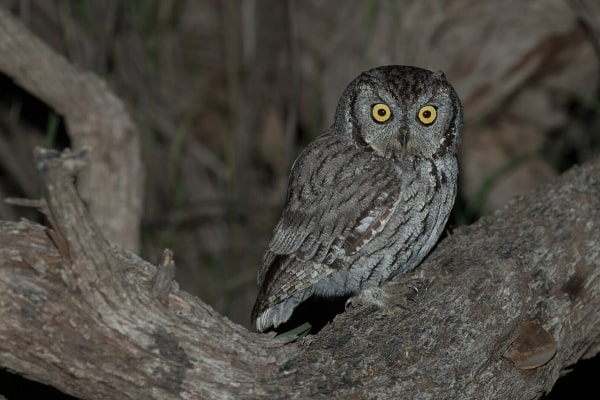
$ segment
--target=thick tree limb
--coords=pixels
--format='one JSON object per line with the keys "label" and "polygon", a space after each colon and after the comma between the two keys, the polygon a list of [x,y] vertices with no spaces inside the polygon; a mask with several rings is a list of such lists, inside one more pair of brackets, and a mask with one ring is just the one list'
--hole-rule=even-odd
{"label": "thick tree limb", "polygon": [[[512,202],[509,206],[469,227],[459,229],[439,245],[418,270],[433,283],[412,310],[379,311],[370,307],[348,310],[317,334],[295,344],[285,345],[267,335],[254,334],[220,316],[200,300],[178,290],[174,282],[165,298],[164,272],[151,265],[132,254],[109,245],[87,213],[74,188],[72,175],[81,167],[83,153],[36,152],[37,165],[48,186],[48,206],[53,229],[28,222],[0,222],[0,314],[0,366],[85,399],[274,398],[493,398],[532,399],[550,389],[562,370],[583,357],[593,356],[600,348],[600,160],[572,170],[556,181]],[[545,366],[526,371],[518,369],[506,356],[519,332],[533,322],[551,335],[557,344],[557,354]],[[162,268],[170,265],[167,252]]]}
{"label": "thick tree limb", "polygon": [[75,148],[85,145],[92,148],[90,168],[84,172],[79,184],[82,196],[105,236],[114,242],[134,251],[139,248],[139,226],[141,221],[143,192],[143,169],[140,152],[139,131],[127,113],[123,104],[96,75],[79,71],[62,57],[54,52],[0,6],[0,72],[9,76],[25,89],[44,101],[65,119],[69,135]]}

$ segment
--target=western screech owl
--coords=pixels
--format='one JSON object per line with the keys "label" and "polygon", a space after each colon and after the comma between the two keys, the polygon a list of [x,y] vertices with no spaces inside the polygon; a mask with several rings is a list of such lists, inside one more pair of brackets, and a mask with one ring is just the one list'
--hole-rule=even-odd
{"label": "western screech owl", "polygon": [[383,66],[362,73],[343,92],[337,108],[334,124],[306,148],[292,166],[285,207],[268,246],[258,276],[259,292],[251,318],[259,332],[286,322],[299,304],[313,295],[328,297],[352,296],[381,306],[383,297],[376,293],[382,283],[395,279],[413,270],[433,247],[443,230],[455,200],[458,170],[456,155],[460,143],[462,124],[462,105],[456,93],[443,74],[409,66]]}

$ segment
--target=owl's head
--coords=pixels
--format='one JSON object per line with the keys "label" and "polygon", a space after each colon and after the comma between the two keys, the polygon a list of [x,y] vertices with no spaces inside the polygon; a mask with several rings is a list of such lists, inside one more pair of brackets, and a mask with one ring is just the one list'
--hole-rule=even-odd
{"label": "owl's head", "polygon": [[447,81],[442,72],[433,72],[420,68],[405,66],[382,66],[362,73],[346,88],[338,104],[334,128],[338,135],[346,135],[358,146],[371,150],[381,157],[402,159],[413,156],[419,156],[427,158],[437,158],[456,153],[459,145],[463,119],[461,103],[454,89]]}

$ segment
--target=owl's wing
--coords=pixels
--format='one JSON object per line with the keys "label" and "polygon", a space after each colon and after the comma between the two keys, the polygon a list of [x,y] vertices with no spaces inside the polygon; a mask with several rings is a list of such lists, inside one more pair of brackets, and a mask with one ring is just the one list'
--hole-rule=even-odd
{"label": "owl's wing", "polygon": [[384,228],[397,204],[399,190],[397,172],[390,169],[389,164],[376,163],[369,153],[356,149],[333,134],[324,134],[305,149],[294,165],[291,172],[286,207],[269,243],[258,278],[258,283],[261,287],[254,314],[305,289],[343,266],[339,259],[344,255],[354,253],[371,240]]}

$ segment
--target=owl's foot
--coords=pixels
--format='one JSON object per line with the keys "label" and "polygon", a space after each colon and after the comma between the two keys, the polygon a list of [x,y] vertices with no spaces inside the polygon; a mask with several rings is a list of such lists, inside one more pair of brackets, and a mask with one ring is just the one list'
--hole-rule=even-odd
{"label": "owl's foot", "polygon": [[363,290],[355,296],[349,298],[346,302],[345,307],[355,307],[363,305],[374,305],[382,309],[389,310],[398,307],[407,308],[412,304],[417,302],[418,296],[427,290],[428,282],[422,278],[415,278],[404,282],[389,282],[379,287],[368,288]]}

